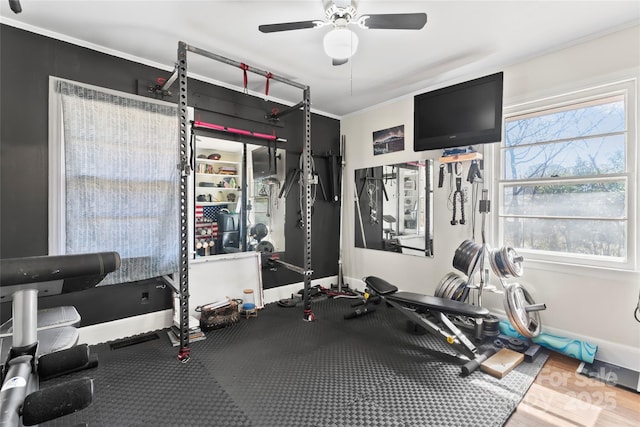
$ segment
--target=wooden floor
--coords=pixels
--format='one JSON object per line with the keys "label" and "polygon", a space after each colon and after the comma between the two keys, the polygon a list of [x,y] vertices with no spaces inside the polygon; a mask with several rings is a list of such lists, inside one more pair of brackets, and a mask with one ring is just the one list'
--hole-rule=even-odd
{"label": "wooden floor", "polygon": [[552,352],[547,362],[516,410],[505,425],[507,427],[537,426],[598,426],[607,427],[640,426],[640,394],[595,380],[575,372],[580,362],[574,359]]}

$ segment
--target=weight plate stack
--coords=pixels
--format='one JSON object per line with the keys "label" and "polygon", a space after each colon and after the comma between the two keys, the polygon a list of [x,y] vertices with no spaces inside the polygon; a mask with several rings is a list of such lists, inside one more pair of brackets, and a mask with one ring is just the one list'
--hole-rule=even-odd
{"label": "weight plate stack", "polygon": [[451,299],[457,301],[461,302],[465,302],[468,296],[468,292],[469,292],[467,285],[466,287],[466,282],[462,281],[464,282],[458,284],[458,286],[453,293]]}
{"label": "weight plate stack", "polygon": [[442,291],[443,287],[447,281],[448,280],[450,279],[450,275],[456,273],[450,273],[446,275],[445,275],[438,284],[434,293],[434,296],[438,297],[442,297]]}
{"label": "weight plate stack", "polygon": [[474,242],[470,240],[466,240],[455,250],[453,261],[453,267],[469,276],[473,270],[479,258],[480,253],[482,249],[482,244]]}
{"label": "weight plate stack", "polygon": [[499,323],[500,319],[497,317],[492,315],[488,315],[483,321],[483,328],[482,332],[484,337],[490,337],[492,338],[498,336],[500,333],[499,327]]}
{"label": "weight plate stack", "polygon": [[439,283],[433,296],[448,299],[464,302],[467,298],[468,294],[468,290],[465,279],[455,272],[451,272],[446,275],[443,278]]}
{"label": "weight plate stack", "polygon": [[442,279],[436,289],[434,296],[442,298],[446,298],[446,293],[452,282],[457,278],[459,278],[458,274],[454,272],[451,272],[446,275]]}
{"label": "weight plate stack", "polygon": [[497,276],[501,278],[520,277],[523,272],[522,262],[523,258],[517,254],[517,253],[512,247],[504,247],[502,248],[491,251],[489,258],[492,269]]}

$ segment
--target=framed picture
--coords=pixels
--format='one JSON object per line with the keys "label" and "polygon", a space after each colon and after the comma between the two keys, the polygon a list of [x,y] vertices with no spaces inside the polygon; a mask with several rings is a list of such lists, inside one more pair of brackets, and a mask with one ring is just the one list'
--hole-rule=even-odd
{"label": "framed picture", "polygon": [[400,125],[394,127],[373,132],[373,149],[374,155],[382,154],[404,150],[404,125]]}

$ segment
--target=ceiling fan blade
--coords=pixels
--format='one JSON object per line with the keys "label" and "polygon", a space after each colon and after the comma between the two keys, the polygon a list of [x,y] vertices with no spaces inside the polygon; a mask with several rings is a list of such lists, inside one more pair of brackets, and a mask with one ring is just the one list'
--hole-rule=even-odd
{"label": "ceiling fan blade", "polygon": [[283,23],[273,24],[260,25],[258,28],[260,32],[267,33],[294,30],[313,28],[317,27],[319,21],[303,21]]}
{"label": "ceiling fan blade", "polygon": [[374,14],[364,15],[359,18],[359,23],[363,28],[374,29],[397,29],[418,30],[423,28],[427,21],[427,17],[426,13],[407,13],[405,14]]}
{"label": "ceiling fan blade", "polygon": [[337,59],[333,58],[332,60],[332,64],[333,66],[337,66],[345,64],[348,62],[348,58],[346,59]]}

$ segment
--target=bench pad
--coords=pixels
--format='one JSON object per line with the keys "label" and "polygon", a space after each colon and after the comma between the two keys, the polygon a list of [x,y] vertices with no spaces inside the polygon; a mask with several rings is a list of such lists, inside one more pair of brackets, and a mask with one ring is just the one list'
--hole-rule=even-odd
{"label": "bench pad", "polygon": [[370,288],[376,293],[380,295],[387,295],[397,291],[398,289],[397,287],[391,284],[385,280],[375,276],[368,276],[363,279],[366,284]]}
{"label": "bench pad", "polygon": [[387,295],[386,298],[391,301],[397,302],[415,309],[427,309],[457,315],[461,315],[476,318],[482,318],[487,317],[490,313],[488,309],[461,302],[438,297],[408,292],[398,292]]}

